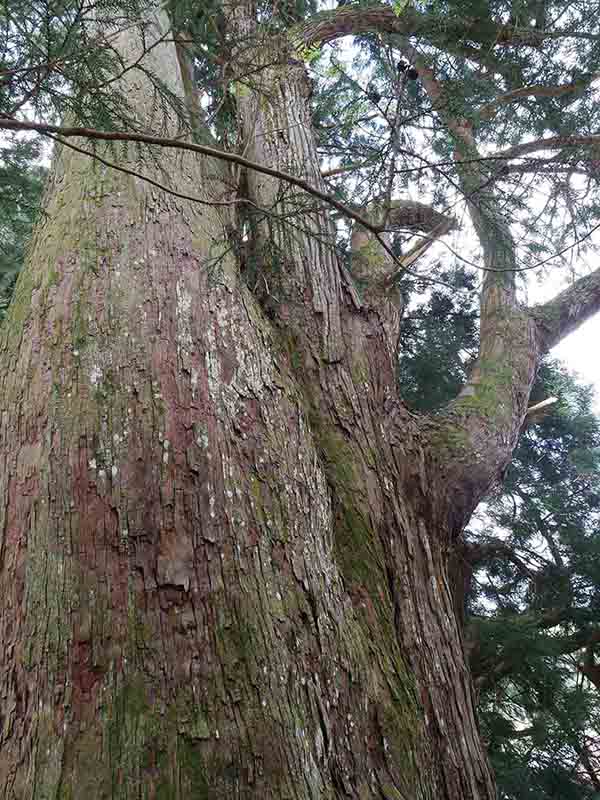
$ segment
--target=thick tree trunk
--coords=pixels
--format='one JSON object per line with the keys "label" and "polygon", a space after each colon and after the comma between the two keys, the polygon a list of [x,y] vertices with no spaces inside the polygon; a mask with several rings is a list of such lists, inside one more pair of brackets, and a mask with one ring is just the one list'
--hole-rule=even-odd
{"label": "thick tree trunk", "polygon": [[[0,444],[1,634],[0,685],[3,694],[0,789],[6,800],[65,798],[432,798],[489,800],[495,793],[476,725],[469,679],[448,583],[448,559],[459,525],[447,509],[447,492],[455,473],[440,471],[438,453],[450,447],[440,424],[421,425],[396,399],[391,333],[398,306],[369,298],[361,305],[334,258],[322,212],[314,212],[290,246],[275,297],[261,294],[264,310],[241,281],[226,239],[234,220],[217,202],[226,194],[222,165],[190,156],[146,153],[142,173],[206,203],[190,203],[62,147],[56,155],[44,222],[39,226],[2,341]],[[293,132],[273,149],[292,171],[317,179],[314,145],[299,96],[294,103],[250,104],[246,123],[267,134],[266,113]],[[277,213],[279,187],[248,178],[254,202]],[[176,75],[177,63],[170,44],[152,49],[153,66],[162,75]],[[134,81],[140,112],[153,106],[144,76]],[[303,69],[294,65],[287,91],[303,93]],[[461,503],[461,525],[476,499],[473,488]],[[131,32],[120,43],[131,55],[140,46]]]}

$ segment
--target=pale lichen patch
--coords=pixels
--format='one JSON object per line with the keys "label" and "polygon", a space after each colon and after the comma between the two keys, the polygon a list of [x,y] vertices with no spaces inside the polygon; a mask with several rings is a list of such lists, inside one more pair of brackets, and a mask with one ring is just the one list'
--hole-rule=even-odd
{"label": "pale lichen patch", "polygon": [[91,369],[90,374],[90,384],[93,386],[97,386],[101,382],[103,373],[102,374],[102,370],[98,364],[94,364]]}
{"label": "pale lichen patch", "polygon": [[176,282],[176,309],[177,331],[177,342],[178,354],[184,368],[188,368],[190,356],[193,348],[193,340],[191,328],[192,306],[192,296],[189,290],[181,279]]}

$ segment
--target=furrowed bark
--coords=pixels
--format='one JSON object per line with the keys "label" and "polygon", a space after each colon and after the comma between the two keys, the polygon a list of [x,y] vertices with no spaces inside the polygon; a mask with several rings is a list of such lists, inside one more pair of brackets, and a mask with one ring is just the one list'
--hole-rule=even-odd
{"label": "furrowed bark", "polygon": [[[344,581],[373,641],[393,643],[406,659],[414,678],[425,718],[416,728],[417,740],[414,750],[419,795],[449,798],[492,798],[494,790],[475,720],[470,684],[447,578],[447,536],[438,530],[438,520],[423,509],[443,489],[429,484],[421,431],[395,397],[394,338],[393,314],[388,315],[390,289],[377,276],[389,276],[391,266],[386,253],[368,232],[356,229],[352,244],[357,263],[351,268],[366,305],[359,309],[347,300],[340,304],[341,320],[348,348],[338,364],[317,361],[303,337],[310,305],[290,313],[285,304],[272,307],[280,325],[295,332],[294,348],[303,365],[304,385],[312,410],[312,425],[325,461],[336,513],[335,542]],[[277,66],[267,66],[249,93],[239,100],[246,149],[254,160],[270,159],[270,163],[301,164],[318,184],[320,177],[312,136],[305,120],[306,94],[299,89],[305,79],[302,66],[294,63],[284,94],[274,94],[269,87],[278,86]],[[285,202],[277,185],[266,186],[260,177],[248,175],[250,200],[261,208],[271,208],[276,219]],[[258,37],[254,54],[248,45],[257,31],[250,4],[235,4],[240,34],[235,36],[251,65],[261,51]],[[445,217],[421,206],[408,207],[396,201],[389,226],[408,220],[426,229],[436,221],[451,224]],[[307,258],[299,251],[286,274],[302,275]],[[327,281],[327,262],[312,260],[310,269],[321,272],[310,280]],[[276,134],[290,129],[308,133],[306,138],[294,133],[287,139]],[[363,245],[376,250],[366,259]],[[288,100],[293,97],[294,117],[290,115]],[[388,582],[385,591],[379,580]],[[285,49],[281,61],[288,61]]]}
{"label": "furrowed bark", "polygon": [[[477,726],[448,563],[461,525],[508,458],[525,408],[538,346],[536,323],[514,304],[512,241],[502,219],[475,209],[477,196],[494,197],[478,172],[462,171],[488,268],[482,303],[482,353],[466,392],[441,418],[421,420],[397,399],[394,351],[400,309],[378,276],[393,269],[388,253],[369,229],[355,231],[355,276],[349,278],[336,259],[331,225],[322,203],[296,194],[304,182],[324,193],[308,111],[309,87],[303,66],[280,39],[262,41],[253,2],[231,6],[229,20],[235,31],[236,98],[244,145],[243,156],[219,155],[247,168],[248,212],[239,222],[231,211],[231,177],[205,146],[193,152],[145,151],[144,172],[205,204],[194,204],[61,148],[56,157],[45,221],[39,227],[2,340],[0,440],[0,598],[0,680],[3,696],[0,785],[5,800],[54,797],[137,798],[344,798],[491,800],[495,791]],[[396,202],[388,226],[409,220],[431,234],[449,222],[430,209]],[[154,137],[150,86],[144,76],[132,74],[129,94],[139,103],[140,127]],[[231,247],[231,231],[255,244],[255,276],[240,275]],[[152,50],[151,63],[180,92],[175,51],[167,42]],[[126,62],[140,47],[132,30],[119,41]],[[273,165],[297,178],[295,187],[270,170]],[[375,251],[361,265],[363,245]]]}
{"label": "furrowed bark", "polygon": [[[312,342],[320,342],[323,354],[328,361],[337,361],[342,357],[344,346],[342,339],[340,301],[341,273],[334,247],[333,225],[328,221],[323,207],[279,180],[249,171],[246,176],[250,200],[257,213],[248,217],[251,241],[261,265],[258,290],[262,292],[266,304],[274,307],[283,324],[304,332]],[[235,89],[245,154],[252,160],[295,175],[325,193],[325,188],[313,138],[309,110],[306,100],[310,93],[310,84],[303,63],[294,58],[285,41],[271,35],[260,41],[252,2],[240,2],[225,8],[232,36],[239,43],[233,57],[240,77]],[[304,302],[310,297],[310,307]]]}
{"label": "furrowed bark", "polygon": [[[63,148],[57,152],[47,200],[47,215],[38,229],[2,339],[0,444],[1,628],[0,680],[3,696],[0,796],[13,800],[56,797],[133,798],[141,797],[332,797],[344,792],[372,796],[379,781],[412,786],[400,764],[411,746],[414,702],[397,653],[378,653],[404,694],[396,707],[381,701],[390,696],[366,637],[359,632],[332,554],[332,509],[325,475],[310,434],[307,411],[259,307],[240,283],[225,240],[229,212],[180,201]],[[146,170],[211,203],[222,190],[220,164],[162,152],[159,163],[145,152]],[[131,86],[144,127],[150,128],[151,90],[144,76],[134,75]],[[150,64],[175,82],[177,64],[168,45],[154,48]],[[125,60],[138,53],[139,42],[131,30],[119,42]]]}

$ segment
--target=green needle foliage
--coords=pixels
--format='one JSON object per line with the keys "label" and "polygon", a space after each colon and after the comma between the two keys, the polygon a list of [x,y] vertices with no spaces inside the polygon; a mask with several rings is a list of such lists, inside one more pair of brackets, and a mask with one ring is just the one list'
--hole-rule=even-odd
{"label": "green needle foliage", "polygon": [[[114,35],[135,25],[143,31],[145,9],[154,4],[141,2],[121,3],[110,0],[61,0],[46,2],[34,0],[4,0],[0,5],[0,118],[39,120],[55,124],[66,121],[105,131],[137,130],[127,95],[119,87],[118,80],[124,73],[124,67],[108,36],[99,34],[101,29],[114,31]],[[0,138],[0,321],[4,318],[24,256],[26,244],[39,209],[45,169],[40,163],[43,140],[3,134]],[[183,127],[185,120],[181,100],[170,91],[161,76],[153,74],[144,66],[144,73],[153,82],[156,128],[152,133],[161,133],[169,110],[174,109]],[[125,143],[111,149],[114,162],[127,147]],[[45,144],[50,146],[55,140],[51,137]]]}
{"label": "green needle foliage", "polygon": [[596,779],[600,751],[598,707],[600,683],[595,666],[599,637],[600,557],[600,421],[592,414],[590,389],[578,384],[557,363],[547,362],[540,373],[533,400],[553,395],[559,396],[559,404],[524,432],[503,484],[483,513],[484,534],[472,532],[473,551],[471,592],[468,601],[467,638],[471,652],[471,664],[479,688],[482,722],[505,798],[598,798]]}
{"label": "green needle foliage", "polygon": [[418,301],[405,312],[402,325],[402,349],[399,367],[399,373],[404,399],[413,407],[421,411],[430,411],[440,407],[450,399],[456,396],[464,383],[468,366],[477,353],[478,337],[478,318],[476,284],[475,278],[459,266],[455,271],[433,268],[430,274],[435,275],[444,283],[456,288],[451,294],[441,283],[427,293],[428,286],[418,287],[413,281],[405,280],[403,284],[407,291],[407,299],[420,289],[425,299]]}
{"label": "green needle foliage", "polygon": [[[481,725],[497,775],[502,800],[523,800],[527,798],[589,800],[600,797],[595,781],[600,753],[600,669],[595,673],[596,649],[600,657],[600,536],[600,420],[592,413],[593,391],[573,378],[559,362],[547,360],[540,370],[532,395],[532,404],[555,395],[559,401],[525,429],[505,477],[475,521],[457,555],[456,580],[466,581],[465,641],[478,694]],[[471,353],[476,352],[477,326],[474,288],[461,273],[436,273],[454,289],[434,289],[427,300],[410,305],[405,317],[400,373],[407,401],[418,410],[433,412],[457,393],[465,378]]]}
{"label": "green needle foliage", "polygon": [[[134,25],[143,31],[145,10],[155,6],[145,0],[122,3],[111,0],[61,0],[42,2],[38,0],[4,0],[0,6],[0,115],[11,118],[23,113],[54,123],[67,119],[76,120],[79,125],[107,130],[136,129],[127,94],[119,87],[118,80],[126,71],[110,38]],[[180,101],[170,91],[160,76],[150,73],[144,68],[145,74],[154,82],[156,104],[165,111],[172,106],[180,108]]]}
{"label": "green needle foliage", "polygon": [[6,141],[0,150],[0,322],[3,318],[11,298],[17,276],[24,261],[26,244],[31,234],[32,227],[39,212],[45,169],[39,165],[39,141],[25,141],[14,138]]}

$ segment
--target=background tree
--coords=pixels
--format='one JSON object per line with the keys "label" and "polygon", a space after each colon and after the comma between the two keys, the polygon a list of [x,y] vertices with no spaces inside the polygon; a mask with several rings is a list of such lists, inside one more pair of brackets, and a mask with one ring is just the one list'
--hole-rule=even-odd
{"label": "background tree", "polygon": [[[523,11],[507,4],[351,5],[325,13],[305,3],[244,2],[158,9],[151,4],[75,3],[15,5],[3,13],[3,130],[35,130],[59,138],[44,209],[3,330],[0,433],[1,635],[0,673],[5,701],[0,781],[6,796],[187,797],[191,796],[492,798],[495,791],[475,717],[453,565],[472,511],[506,471],[524,421],[536,369],[547,350],[600,307],[600,275],[592,271],[548,304],[526,309],[515,276],[587,245],[596,211],[594,78],[598,16],[588,4],[548,5],[523,25]],[[439,239],[452,248],[462,270],[482,272],[479,348],[460,393],[434,414],[417,415],[404,404],[398,386],[397,346],[407,276],[436,284],[422,257]],[[331,43],[356,35],[354,65]],[[540,209],[533,198],[543,189],[548,200]],[[472,224],[480,247],[466,245]]]}
{"label": "background tree", "polygon": [[594,669],[598,638],[597,603],[600,557],[597,532],[599,503],[598,460],[599,431],[597,419],[590,412],[590,391],[576,384],[551,363],[541,369],[538,384],[547,398],[549,389],[562,399],[556,410],[525,431],[503,484],[503,493],[494,497],[486,510],[488,518],[483,536],[468,535],[464,556],[473,577],[468,597],[469,621],[467,638],[472,671],[479,695],[484,733],[501,788],[507,798],[523,798],[535,791],[539,797],[597,797],[600,790],[598,724],[598,682]]}
{"label": "background tree", "polygon": [[[542,365],[531,393],[532,402],[554,396],[559,400],[526,425],[508,471],[487,501],[454,557],[457,608],[465,627],[466,646],[475,683],[483,733],[497,778],[499,796],[508,800],[531,797],[556,798],[594,798],[598,792],[598,682],[594,667],[597,638],[597,601],[600,557],[597,533],[599,493],[599,423],[592,410],[592,391],[574,380],[561,365],[548,360]],[[426,412],[443,406],[463,382],[470,353],[477,347],[475,292],[460,294],[441,286],[404,316],[400,369],[402,385],[411,406]],[[458,283],[464,288],[464,275],[457,274]]]}

